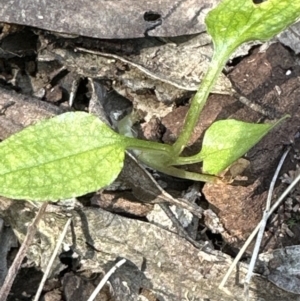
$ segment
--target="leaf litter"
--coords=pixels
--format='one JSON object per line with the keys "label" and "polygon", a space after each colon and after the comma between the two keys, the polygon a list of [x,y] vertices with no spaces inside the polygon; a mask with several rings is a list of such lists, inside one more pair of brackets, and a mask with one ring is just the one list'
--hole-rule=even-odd
{"label": "leaf litter", "polygon": [[[278,131],[274,133],[271,138],[267,138],[258,148],[254,148],[247,156],[251,163],[251,170],[246,171],[247,180],[240,183],[243,186],[234,186],[218,187],[216,194],[212,196],[206,191],[210,190],[210,185],[206,185],[205,191],[206,197],[210,203],[217,207],[220,211],[219,217],[220,216],[225,228],[231,234],[227,237],[234,237],[243,240],[248,230],[256,225],[254,221],[249,222],[249,217],[259,217],[261,202],[255,205],[254,204],[265,192],[264,188],[266,185],[269,169],[272,164],[277,158],[281,148],[282,148],[281,143],[289,143],[289,141],[294,139],[295,131],[296,127],[294,126],[298,121],[297,117],[298,113],[295,103],[297,96],[297,89],[295,90],[297,83],[298,66],[296,61],[292,54],[288,54],[287,51],[278,44],[272,46],[270,50],[262,54],[255,52],[247,61],[243,60],[240,64],[245,62],[246,66],[236,67],[230,74],[231,79],[234,87],[240,93],[255,102],[262,100],[261,106],[266,107],[276,107],[280,112],[282,114],[286,112],[294,113],[291,120],[287,122],[287,124],[282,125]],[[172,89],[167,89],[157,88],[157,84],[161,79],[163,84],[170,84],[176,87],[176,79],[172,82],[173,75],[169,76],[165,74],[161,75],[157,73],[161,78],[154,78],[154,80],[158,80],[158,82],[153,82],[153,76],[155,70],[144,72],[144,76],[139,75],[137,82],[145,81],[143,77],[150,77],[150,82],[147,87],[144,86],[140,87],[139,85],[135,86],[131,84],[132,78],[135,78],[137,72],[134,72],[129,79],[123,75],[117,78],[116,83],[113,83],[113,88],[123,95],[129,95],[132,97],[131,101],[138,103],[141,92],[145,93],[145,90],[149,89],[153,91],[153,87],[158,90],[155,94],[157,98],[161,97],[159,101],[164,102],[163,99],[170,99],[169,94],[164,94],[164,91],[169,91]],[[214,106],[213,101],[209,101],[206,111],[207,115],[207,119],[211,118],[221,118],[223,113],[226,117],[235,116],[239,116],[243,117],[242,120],[255,121],[264,117],[258,113],[255,113],[248,108],[241,105],[234,97],[227,93],[227,96],[213,95],[212,97],[218,98],[223,108],[222,113],[220,107],[218,112]],[[119,68],[114,69],[115,73],[122,73],[122,68],[129,69],[133,67],[137,70],[141,71],[141,65],[144,69],[147,64],[142,62],[143,56],[123,56],[123,61],[120,54],[112,50],[112,54],[106,56],[107,60],[103,65],[109,65],[109,59],[115,59],[114,63],[115,65],[117,60],[121,61],[124,65],[119,65]],[[227,212],[213,201],[217,199],[222,203],[228,202],[227,205],[231,208],[228,212],[229,216],[235,212],[233,208],[234,206],[242,210],[233,215],[238,218],[237,221],[230,223],[224,212]],[[24,117],[10,121],[7,114],[17,111],[14,107],[6,109],[5,119],[9,119],[9,124],[16,124],[20,129],[20,124],[24,123],[28,123],[28,120],[24,121]],[[24,79],[28,79],[33,80],[33,76],[29,72],[25,72],[25,75],[20,74],[13,82],[15,87],[18,87],[18,84],[24,82]],[[252,70],[252,74],[250,73],[251,63],[247,63],[254,59],[254,69],[260,66],[267,66],[257,76],[257,70]],[[58,63],[61,64],[66,64],[69,69],[78,73],[81,77],[92,76],[82,72],[78,72],[79,69],[72,70],[72,67],[60,59]],[[154,116],[163,117],[164,106],[162,108],[154,112],[149,118],[150,119]],[[171,116],[182,107],[173,108],[166,113]],[[172,47],[176,49],[175,45],[171,43],[165,45],[168,52]],[[196,135],[201,139],[203,130],[197,128]],[[16,221],[12,222],[10,218],[12,225],[15,224],[15,229],[18,229],[24,221],[20,221],[19,226],[16,225]],[[37,62],[37,70],[42,69],[43,63]],[[291,77],[285,73],[292,68],[294,68]],[[45,236],[53,240],[53,236],[49,235],[49,230],[45,232]],[[234,196],[235,200],[232,203],[225,199]],[[46,85],[43,86],[43,83],[35,83],[40,85],[40,89],[47,89]],[[144,237],[143,233],[136,238],[133,238],[134,241],[139,241],[140,237]],[[122,254],[122,252],[118,253],[115,249],[111,254],[113,258],[113,254],[118,255]],[[182,287],[182,291],[178,293],[181,296],[185,295],[184,287]],[[172,298],[173,292],[171,288],[168,298]],[[239,223],[239,217],[244,217],[243,223]],[[295,160],[291,156],[291,166],[293,166]],[[38,258],[36,260],[37,266],[41,266]],[[187,274],[179,276],[186,280]],[[172,263],[165,262],[166,266],[172,266]],[[138,262],[135,257],[131,257],[136,264]],[[111,282],[121,284],[118,279]],[[168,126],[167,130],[172,131],[172,126]],[[247,223],[249,229],[242,227]],[[225,90],[229,92],[232,87],[227,85],[229,89]],[[159,52],[160,46],[157,46],[156,52]],[[201,290],[201,294],[205,294],[205,289]],[[101,241],[96,247],[100,249]],[[160,58],[166,59],[163,55],[157,57]],[[190,271],[189,275],[195,273],[195,271]],[[150,51],[145,47],[145,52],[148,56],[147,50]],[[247,201],[240,202],[244,197]],[[239,196],[239,190],[244,191]],[[119,223],[125,225],[125,220]],[[109,249],[113,250],[113,246],[107,247]],[[79,43],[79,47],[86,46]],[[179,54],[173,53],[175,58]],[[112,75],[107,79],[112,79],[114,75]],[[246,84],[244,89],[242,91],[243,84]],[[149,289],[153,289],[153,286],[148,286]],[[203,51],[208,53],[210,52],[206,49]],[[4,64],[6,58],[1,60]],[[240,231],[236,233],[235,229],[239,229]],[[174,118],[174,123],[179,120]],[[210,274],[205,271],[205,276]],[[122,83],[126,88],[122,89]],[[266,175],[262,174],[263,169],[264,170]],[[233,189],[228,192],[229,187]],[[108,220],[115,218],[111,216]],[[106,262],[102,261],[104,267]],[[47,257],[46,252],[44,252],[46,259]],[[166,295],[169,291],[166,288]],[[66,43],[71,43],[68,39]],[[131,92],[126,94],[126,90]],[[128,226],[123,226],[128,230]],[[115,239],[114,234],[111,239]],[[198,269],[198,264],[194,264]],[[133,65],[134,64],[139,66],[139,68]],[[181,119],[182,121],[184,117],[183,114]],[[177,249],[178,255],[181,254]],[[156,98],[156,104],[159,103]],[[190,245],[185,248],[191,248]],[[134,295],[134,290],[132,290],[132,294]],[[290,297],[281,297],[285,299]],[[149,256],[148,250],[146,255]],[[193,50],[197,49],[197,45]],[[269,80],[271,76],[273,80]],[[185,90],[193,90],[189,88]],[[17,96],[13,95],[13,99]],[[263,152],[265,156],[261,156]],[[280,190],[280,186],[276,189]],[[213,259],[217,263],[217,259]],[[114,290],[118,290],[116,286]],[[208,123],[207,120],[203,123]],[[174,100],[178,98],[175,96]],[[258,154],[258,160],[257,158],[256,154]],[[23,231],[24,233],[24,227],[22,227]],[[143,266],[139,263],[141,268]],[[269,150],[267,153],[264,151]],[[272,246],[275,247],[276,243]],[[9,76],[6,73],[5,76]],[[283,91],[280,93],[277,91]],[[114,74],[114,72],[109,73]],[[245,217],[245,212],[247,213]],[[213,117],[209,116],[214,115]]]}

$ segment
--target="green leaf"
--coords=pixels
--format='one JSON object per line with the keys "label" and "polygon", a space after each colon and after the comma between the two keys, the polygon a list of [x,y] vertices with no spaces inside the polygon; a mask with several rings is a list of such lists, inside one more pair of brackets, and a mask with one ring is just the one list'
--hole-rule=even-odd
{"label": "green leaf", "polygon": [[42,201],[62,199],[85,194],[96,190],[113,182],[121,170],[123,165],[125,147],[121,137],[93,115],[81,112],[66,113],[49,120],[43,121],[31,126],[12,136],[0,144],[0,194],[10,198]]}
{"label": "green leaf", "polygon": [[222,120],[214,123],[209,127],[204,136],[202,149],[199,155],[203,160],[203,172],[216,175],[225,169],[236,160],[242,156],[276,125],[281,121],[281,120],[273,124],[255,124],[232,120]]}
{"label": "green leaf", "polygon": [[259,4],[254,4],[252,0],[223,0],[217,7],[208,13],[206,20],[207,30],[213,39],[215,47],[215,51],[224,53],[228,56],[240,45],[245,42],[252,40],[260,40],[264,41],[271,38],[295,22],[300,15],[300,0],[268,0]]}

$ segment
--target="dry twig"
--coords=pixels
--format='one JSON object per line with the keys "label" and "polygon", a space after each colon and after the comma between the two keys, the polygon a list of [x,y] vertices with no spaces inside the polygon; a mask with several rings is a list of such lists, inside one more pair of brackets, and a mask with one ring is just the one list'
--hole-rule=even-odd
{"label": "dry twig", "polygon": [[34,238],[36,232],[37,226],[45,211],[48,203],[43,203],[38,212],[36,216],[32,222],[28,227],[27,233],[25,238],[9,270],[6,278],[2,287],[1,286],[0,295],[0,300],[2,301],[6,301],[7,298],[10,291],[15,278],[26,254],[29,247]]}
{"label": "dry twig", "polygon": [[71,222],[71,219],[68,219],[68,220],[66,223],[62,233],[61,234],[58,240],[54,251],[50,259],[45,272],[41,281],[38,289],[34,299],[33,301],[38,301],[45,283],[50,272],[50,270],[56,257],[60,247],[66,234]]}
{"label": "dry twig", "polygon": [[263,236],[264,231],[267,223],[268,213],[270,209],[272,196],[277,178],[284,162],[286,157],[290,150],[290,146],[284,153],[278,165],[274,175],[272,179],[268,193],[266,206],[262,219],[260,223],[260,228],[257,237],[254,249],[252,255],[250,263],[248,268],[248,272],[245,278],[244,287],[244,291],[245,299],[248,300],[249,298],[249,285],[255,265],[258,256],[259,250]]}
{"label": "dry twig", "polygon": [[108,280],[111,275],[121,266],[126,262],[126,259],[122,259],[113,266],[104,276],[98,285],[95,289],[94,291],[87,301],[93,301],[96,297],[97,295]]}
{"label": "dry twig", "polygon": [[[232,263],[226,274],[221,282],[219,286],[219,289],[224,289],[224,285],[225,285],[230,275],[245,251],[258,232],[260,228],[261,223],[258,223],[260,224],[256,227],[247,240]],[[300,180],[300,173],[287,188],[281,195],[277,200],[268,213],[266,217],[268,219],[271,215],[274,212],[284,199],[297,184]]]}

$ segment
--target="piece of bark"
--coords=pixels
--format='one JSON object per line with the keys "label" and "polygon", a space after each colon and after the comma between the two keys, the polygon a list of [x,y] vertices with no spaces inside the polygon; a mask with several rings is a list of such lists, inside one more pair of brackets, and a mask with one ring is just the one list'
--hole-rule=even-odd
{"label": "piece of bark", "polygon": [[300,38],[300,22],[297,22],[297,23],[293,25],[288,29],[280,34],[278,38],[280,42],[292,49],[296,54],[299,54],[300,52],[299,42]]}
{"label": "piece of bark", "polygon": [[[97,54],[110,58],[114,58],[130,65],[138,69],[143,73],[152,78],[159,81],[152,82],[155,85],[161,85],[160,81],[173,86],[179,89],[193,91],[197,91],[202,78],[207,71],[209,66],[209,62],[213,55],[213,46],[211,38],[207,33],[203,33],[190,38],[188,41],[173,38],[174,42],[162,43],[155,40],[144,39],[128,41],[128,45],[132,44],[135,45],[134,50],[130,54],[123,51],[122,55],[116,54],[110,50],[106,52],[102,50]],[[215,84],[212,88],[212,93],[228,94],[232,94],[232,90],[231,83],[224,74],[220,74]],[[130,80],[134,82],[138,82],[139,74],[128,74],[128,79],[124,74],[123,79],[124,83]],[[78,52],[85,52],[85,48],[77,48]],[[161,86],[158,90],[165,90]],[[93,53],[93,52],[86,50],[86,52]],[[103,49],[102,44],[99,49]]]}
{"label": "piece of bark", "polygon": [[[88,300],[88,299],[96,288],[96,281],[100,282],[101,278],[97,277],[94,281],[90,280],[75,274],[72,272],[70,272],[65,274],[62,281],[63,289],[63,294],[66,301],[83,300]],[[99,293],[93,301],[107,301],[112,300],[107,284]]]}
{"label": "piece of bark", "polygon": [[100,0],[87,2],[83,0],[78,0],[75,2],[71,0],[57,1],[59,0],[48,0],[41,2],[33,0],[22,1],[14,0],[7,1],[1,0],[0,11],[0,22],[13,23],[41,28],[66,34],[81,35],[90,37],[111,39],[122,38],[131,38],[144,37],[145,35],[154,36],[178,36],[188,34],[193,34],[205,31],[204,19],[207,12],[220,1],[218,0],[203,1],[195,0],[160,1],[156,0],[151,1],[125,0],[116,2],[112,1]]}
{"label": "piece of bark", "polygon": [[[243,175],[249,179],[245,181],[237,181],[230,185],[221,185],[205,184],[203,192],[209,203],[218,210],[218,214],[225,228],[234,236],[242,241],[246,239],[259,222],[262,216],[262,211],[265,206],[269,185],[285,146],[295,140],[295,134],[297,133],[300,121],[299,98],[300,93],[298,79],[300,72],[300,67],[295,56],[279,44],[274,44],[264,53],[259,53],[257,49],[253,54],[236,66],[230,77],[236,90],[253,102],[275,111],[277,116],[283,116],[290,113],[291,118],[285,120],[268,134],[254,147],[246,154],[245,158],[251,162],[250,166]],[[230,118],[257,123],[263,116],[244,106],[231,113]],[[283,168],[284,172],[295,168],[295,163],[287,158]],[[278,182],[274,194],[274,199],[286,186]],[[274,247],[274,241],[268,239],[268,248]]]}
{"label": "piece of bark", "polygon": [[127,191],[117,191],[113,192],[107,191],[100,191],[91,198],[91,205],[98,206],[103,209],[111,212],[127,214],[131,214],[135,216],[145,217],[153,208],[153,205],[142,202],[136,198],[135,198],[133,194]]}
{"label": "piece of bark", "polygon": [[[236,272],[229,279],[228,288],[232,295],[228,295],[222,291],[218,290],[218,286],[232,261],[230,257],[220,252],[209,254],[199,250],[183,239],[174,234],[150,224],[136,220],[129,219],[115,215],[98,208],[79,208],[68,212],[68,215],[73,214],[73,230],[68,232],[65,242],[73,246],[74,250],[81,256],[82,269],[97,272],[107,271],[114,263],[117,257],[125,258],[132,263],[119,268],[115,277],[122,279],[124,285],[132,289],[138,287],[150,290],[156,295],[158,299],[162,298],[166,301],[177,301],[187,296],[191,299],[198,300],[208,299],[212,301],[224,301],[243,300],[243,287],[241,283],[245,275],[245,267],[242,263]],[[51,252],[55,246],[55,242],[67,219],[62,210],[49,210],[54,206],[50,205],[49,209],[40,224],[39,231],[40,235],[36,237],[35,244],[31,247],[28,257],[44,270]],[[0,204],[1,216],[12,225],[21,242],[25,235],[26,229],[24,225],[30,221],[35,209],[30,203],[10,201],[1,197]],[[284,300],[297,301],[299,296],[281,290],[261,276],[255,275],[250,285],[250,300],[280,301]],[[23,213],[16,218],[15,212]]]}
{"label": "piece of bark", "polygon": [[268,279],[272,282],[286,291],[288,291],[298,295],[300,294],[299,277],[299,261],[300,249],[298,244],[293,246],[284,248],[277,249],[270,252],[265,253],[260,256],[261,263],[265,265],[267,264],[269,270]]}
{"label": "piece of bark", "polygon": [[62,113],[68,110],[65,108],[61,108],[57,106],[50,104],[29,96],[25,96],[17,93],[13,91],[4,89],[0,87],[0,92],[1,96],[0,101],[0,140],[3,140],[8,137],[12,134],[18,132],[24,127],[35,123],[40,120],[54,116]]}
{"label": "piece of bark", "polygon": [[5,279],[8,270],[7,263],[7,258],[11,248],[17,248],[18,246],[18,242],[11,228],[12,227],[6,227],[2,219],[0,219],[0,271],[0,287],[1,287]]}

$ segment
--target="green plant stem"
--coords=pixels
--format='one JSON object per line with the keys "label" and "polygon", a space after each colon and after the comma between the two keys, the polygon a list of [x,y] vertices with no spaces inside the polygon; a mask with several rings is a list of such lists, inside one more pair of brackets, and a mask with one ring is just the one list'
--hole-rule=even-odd
{"label": "green plant stem", "polygon": [[176,168],[171,166],[167,166],[166,164],[170,159],[170,155],[172,151],[172,146],[165,144],[137,139],[128,137],[123,137],[127,149],[141,150],[142,152],[138,158],[144,163],[150,167],[166,174],[184,179],[188,179],[196,181],[207,182],[213,183],[222,182],[220,178],[212,175],[200,174],[195,173]]}
{"label": "green plant stem", "polygon": [[158,143],[156,142],[143,140],[129,137],[122,136],[124,137],[122,137],[125,145],[126,145],[126,149],[131,149],[144,151],[148,151],[163,152],[167,154],[171,154],[172,150],[172,146],[168,145],[169,144]]}
{"label": "green plant stem", "polygon": [[197,154],[192,156],[186,157],[179,157],[175,159],[177,160],[172,161],[172,165],[185,165],[199,163],[203,161],[203,158],[200,157],[199,153]]}
{"label": "green plant stem", "polygon": [[202,80],[201,84],[197,92],[193,98],[188,112],[186,116],[184,125],[176,142],[173,144],[172,157],[176,159],[181,153],[188,143],[195,127],[197,123],[201,112],[205,104],[209,94],[216,81],[222,70],[228,58],[228,55],[213,55],[210,66],[207,73]]}
{"label": "green plant stem", "polygon": [[147,165],[152,168],[158,171],[169,175],[172,176],[184,179],[187,179],[195,181],[214,183],[223,183],[222,179],[216,176],[204,174],[200,174],[183,170],[184,169],[179,169],[175,167],[171,166],[162,165],[160,158],[155,158],[153,154],[153,156],[146,154],[142,154],[137,158]]}

